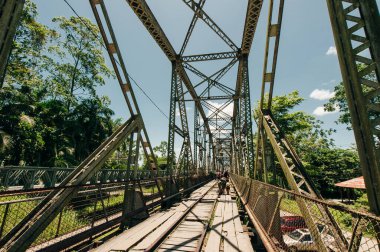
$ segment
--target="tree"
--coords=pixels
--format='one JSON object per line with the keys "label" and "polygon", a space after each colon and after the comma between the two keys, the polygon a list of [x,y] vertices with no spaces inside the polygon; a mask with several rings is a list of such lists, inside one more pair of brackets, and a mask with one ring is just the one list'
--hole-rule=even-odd
{"label": "tree", "polygon": [[26,0],[21,17],[19,26],[17,27],[12,47],[12,53],[8,61],[6,76],[4,82],[4,86],[9,85],[19,84],[31,86],[40,86],[44,79],[43,73],[45,69],[48,58],[45,54],[49,47],[49,43],[53,42],[57,38],[57,34],[55,30],[43,25],[36,20],[37,16],[37,6],[29,0]]}
{"label": "tree", "polygon": [[59,25],[60,31],[56,43],[60,45],[51,50],[55,57],[51,59],[49,83],[50,93],[53,98],[64,100],[67,104],[67,109],[70,111],[72,105],[76,105],[82,97],[86,99],[96,97],[96,87],[100,85],[104,85],[105,81],[104,77],[108,77],[112,76],[112,71],[106,66],[101,47],[101,42],[91,34],[99,34],[99,28],[88,19],[84,18],[72,17],[68,19],[64,17],[58,17],[51,20]]}
{"label": "tree", "polygon": [[[311,178],[323,196],[334,197],[339,194],[334,184],[343,180],[350,179],[360,175],[358,153],[354,150],[337,148],[331,138],[332,129],[323,129],[321,121],[303,111],[296,111],[295,109],[302,104],[303,98],[299,96],[298,91],[286,95],[273,97],[271,110],[274,117],[283,132],[295,148]],[[268,148],[272,159],[272,163],[276,170],[281,170],[279,164],[275,159],[272,148]],[[258,109],[258,104],[254,110],[254,116],[257,121]],[[281,171],[278,175],[285,179]],[[269,141],[267,146],[270,146]]]}
{"label": "tree", "polygon": [[330,98],[326,104],[324,104],[324,109],[330,112],[337,111],[341,112],[336,123],[346,124],[348,130],[351,130],[351,117],[349,111],[346,97],[345,90],[343,82],[338,83],[334,88],[334,93],[335,93],[334,97]]}
{"label": "tree", "polygon": [[[314,116],[310,115],[303,111],[295,111],[296,107],[301,105],[305,98],[300,97],[298,91],[294,91],[288,94],[280,96],[274,96],[272,99],[272,104],[271,111],[274,118],[284,134],[287,136],[298,152],[302,153],[307,150],[312,150],[317,145],[328,145],[334,143],[329,137],[333,131],[332,129],[326,130],[322,128],[322,122],[316,119]],[[259,113],[259,104],[257,104],[253,111],[255,121],[257,121]]]}
{"label": "tree", "polygon": [[[334,88],[335,93],[334,97],[330,98],[326,104],[324,104],[324,109],[331,112],[335,111],[339,111],[340,113],[338,120],[335,122],[338,124],[346,124],[348,130],[352,130],[351,125],[351,116],[349,110],[346,96],[345,89],[343,82],[339,82]],[[369,119],[373,120],[380,117],[380,112],[371,111],[369,114]],[[367,86],[363,86],[363,95],[365,96],[375,89]],[[376,77],[374,71],[368,75],[367,78],[372,81],[375,81]],[[379,103],[380,101],[379,95],[372,98],[372,103]],[[363,65],[358,65],[359,70],[365,69]],[[380,140],[380,135],[378,135],[377,139]]]}
{"label": "tree", "polygon": [[40,97],[40,94],[27,86],[17,86],[13,87],[5,86],[0,91],[0,113],[1,129],[3,133],[9,136],[9,145],[0,154],[1,160],[6,160],[13,164],[33,163],[38,162],[39,157],[38,152],[42,147],[44,143],[40,132],[41,128],[40,120],[36,115],[36,110],[37,102]]}
{"label": "tree", "polygon": [[[164,156],[166,159],[168,148],[167,150],[168,146],[168,145],[166,141],[161,141],[159,145],[154,147],[153,150],[156,156],[163,158]],[[159,153],[160,155],[157,154]]]}
{"label": "tree", "polygon": [[113,125],[111,116],[115,113],[110,109],[108,108],[109,102],[105,99],[93,98],[84,100],[70,113],[67,122],[66,135],[70,136],[71,144],[75,151],[75,159],[79,161],[84,160],[91,152],[97,148],[102,141],[112,134]]}
{"label": "tree", "polygon": [[359,159],[357,151],[353,149],[330,148],[320,147],[304,155],[303,161],[306,169],[318,189],[324,197],[339,197],[339,192],[335,184],[336,183],[340,182],[360,176]]}
{"label": "tree", "polygon": [[35,4],[27,0],[24,9],[21,21],[21,25],[17,28],[15,40],[13,44],[14,52],[9,61],[4,87],[0,91],[0,125],[1,137],[0,160],[7,164],[17,165],[21,164],[53,166],[70,166],[77,165],[86,157],[105,139],[110,135],[118,122],[112,122],[113,111],[109,108],[110,100],[106,97],[99,97],[96,93],[96,87],[105,83],[105,78],[113,75],[106,65],[102,55],[101,42],[93,37],[100,32],[98,28],[87,19],[72,17],[67,19],[62,17],[52,19],[58,26],[57,31],[37,22],[37,9]]}

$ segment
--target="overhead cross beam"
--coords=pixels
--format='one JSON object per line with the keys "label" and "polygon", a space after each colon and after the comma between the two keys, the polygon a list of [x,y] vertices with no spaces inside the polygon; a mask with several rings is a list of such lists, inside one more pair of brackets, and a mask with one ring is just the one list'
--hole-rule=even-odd
{"label": "overhead cross beam", "polygon": [[[243,35],[241,49],[241,54],[249,54],[252,44],[258,21],[261,11],[263,0],[249,0],[247,10],[245,22]],[[242,57],[238,57],[240,58],[238,68],[237,79],[235,91],[235,96],[241,96],[241,91],[242,79],[241,79],[243,68],[243,62]],[[234,109],[233,117],[236,118],[238,110],[237,104],[235,104]]]}
{"label": "overhead cross beam", "polygon": [[[208,134],[209,138],[209,145],[213,153],[213,158],[215,161],[215,151],[212,132],[209,125],[208,120],[198,96],[183,66],[180,61],[180,56],[176,54],[176,53],[162,29],[156,19],[154,15],[148,6],[145,0],[126,0],[127,2],[157,43],[167,56],[170,61],[175,65],[175,70],[178,75],[187,89],[194,101],[196,107],[203,121],[204,126]],[[187,92],[183,93],[186,94]]]}
{"label": "overhead cross beam", "polygon": [[192,20],[190,24],[186,35],[182,46],[180,51],[179,55],[182,56],[186,48],[193,31],[196,23],[198,19],[198,14],[199,10],[203,8],[203,4],[204,5],[206,0],[200,0],[199,5],[199,9],[198,11],[194,13]]}
{"label": "overhead cross beam", "polygon": [[161,27],[147,4],[145,0],[126,0],[132,9],[146,28],[157,43],[166,55],[170,61],[176,61],[176,53]]}
{"label": "overhead cross beam", "polygon": [[243,36],[241,47],[241,52],[244,54],[249,54],[253,40],[257,25],[261,10],[263,2],[263,0],[249,0],[247,8],[246,20],[245,21]]}
{"label": "overhead cross beam", "polygon": [[214,53],[206,54],[192,55],[184,56],[180,59],[183,60],[181,61],[188,62],[207,61],[225,59],[232,59],[237,58],[239,54],[238,52],[232,51],[233,52],[228,52]]}
{"label": "overhead cross beam", "polygon": [[202,9],[200,5],[193,0],[183,0],[184,3],[198,15],[198,17],[202,19],[219,37],[234,51],[238,51],[238,47],[236,45],[225,33],[211,18],[212,17],[208,16],[206,12]]}
{"label": "overhead cross beam", "polygon": [[[164,52],[170,61],[177,61],[178,58],[174,49],[170,43],[164,32],[160,26],[154,15],[147,4],[145,0],[126,0],[132,9],[146,28],[157,43]],[[186,73],[181,64],[176,64],[176,69],[179,75],[183,81],[190,94],[195,101],[195,103],[204,122],[207,130],[211,136],[211,131],[208,124],[206,115],[201,104],[200,105],[199,99],[197,102],[198,96],[189,78]]]}

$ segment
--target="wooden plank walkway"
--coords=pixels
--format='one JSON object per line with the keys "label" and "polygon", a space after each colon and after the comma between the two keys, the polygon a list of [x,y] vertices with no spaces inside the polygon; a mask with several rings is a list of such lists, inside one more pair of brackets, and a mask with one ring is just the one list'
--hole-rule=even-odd
{"label": "wooden plank walkway", "polygon": [[166,251],[196,251],[197,247],[200,245],[202,234],[206,232],[207,226],[214,209],[214,205],[218,197],[218,188],[213,188],[208,193],[187,215],[181,223],[177,227],[173,232],[169,234],[162,244],[158,247],[157,251],[161,252]]}
{"label": "wooden plank walkway", "polygon": [[[240,219],[233,189],[231,191],[231,195],[222,195],[218,197],[217,187],[211,188],[215,181],[209,183],[193,192],[188,199],[182,201],[176,206],[164,211],[154,214],[148,219],[115,237],[111,239],[99,247],[93,250],[97,252],[126,251],[140,252],[146,250],[159,238],[165,235],[167,236],[156,250],[161,252],[166,251],[195,251],[200,247],[201,251],[212,252],[218,251],[229,252],[254,252],[249,236],[243,229]],[[208,193],[183,217],[184,213],[193,205],[195,201],[201,198],[208,190]],[[178,223],[181,218],[181,221],[170,234],[165,234],[174,224]],[[210,224],[208,233],[206,233],[208,224]],[[209,223],[212,216],[212,223]]]}
{"label": "wooden plank walkway", "polygon": [[217,204],[211,229],[206,239],[205,245],[202,251],[209,252],[221,251],[228,252],[249,252],[254,251],[247,233],[243,231],[243,228],[239,218],[238,208],[235,200],[230,197],[235,195],[232,189],[230,195],[221,195],[219,199]]}
{"label": "wooden plank walkway", "polygon": [[192,193],[189,198],[181,202],[176,206],[164,211],[155,214],[146,220],[114,237],[92,251],[100,252],[119,251],[129,251],[136,250],[140,251],[145,249],[173,224],[178,221],[183,214],[189,207],[215,184],[215,181],[213,181],[200,188],[199,188]]}

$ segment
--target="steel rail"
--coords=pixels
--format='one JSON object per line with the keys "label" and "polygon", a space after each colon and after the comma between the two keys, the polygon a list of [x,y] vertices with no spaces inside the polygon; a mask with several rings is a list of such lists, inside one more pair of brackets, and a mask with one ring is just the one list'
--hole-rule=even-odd
{"label": "steel rail", "polygon": [[184,211],[180,218],[163,232],[149,247],[144,250],[146,252],[152,251],[156,249],[165,239],[183,220],[196,205],[207,195],[209,191],[215,187],[216,181],[200,198],[196,200],[188,207],[186,211]]}
{"label": "steel rail", "polygon": [[[144,179],[138,180],[138,179],[121,182],[110,182],[93,184],[77,185],[61,186],[45,188],[22,190],[6,191],[0,192],[0,197],[4,197],[20,195],[26,195],[30,194],[48,192],[52,191],[56,189],[77,188],[79,187],[84,189],[89,188],[94,188],[97,186],[125,186],[125,183],[129,183],[128,185],[136,181],[143,181],[142,185],[146,186],[153,185],[154,183],[154,178],[150,178],[152,179]],[[159,179],[164,179],[169,177],[156,177]],[[109,188],[114,188],[112,187],[106,187]]]}
{"label": "steel rail", "polygon": [[211,218],[215,210],[216,203],[218,202],[217,198],[214,202],[209,215],[208,216],[208,220],[206,224],[205,223],[204,228],[200,237],[198,240],[198,244],[196,249],[195,252],[199,252],[203,249],[202,248],[206,235],[211,223]]}

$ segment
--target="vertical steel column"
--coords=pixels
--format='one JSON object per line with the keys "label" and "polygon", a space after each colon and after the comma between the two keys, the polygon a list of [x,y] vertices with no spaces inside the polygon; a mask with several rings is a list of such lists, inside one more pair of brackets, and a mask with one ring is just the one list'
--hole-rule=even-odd
{"label": "vertical steel column", "polygon": [[[105,44],[120,87],[128,107],[129,112],[132,116],[141,114],[126,68],[116,38],[106,6],[103,0],[90,0],[91,7],[102,37]],[[148,166],[155,174],[157,177],[157,160],[154,154],[152,146],[143,121],[141,119],[139,128],[142,130],[141,135],[141,140],[144,153],[148,161]],[[155,178],[155,180],[158,185],[158,181]]]}
{"label": "vertical steel column", "polygon": [[336,46],[350,113],[352,125],[357,145],[360,160],[360,164],[364,177],[371,209],[375,214],[380,215],[380,101],[380,19],[378,7],[375,0],[354,0],[350,1],[338,0],[327,0],[331,23]]}
{"label": "vertical steel column", "polygon": [[127,220],[126,216],[129,211],[131,211],[130,205],[128,204],[129,198],[129,192],[130,172],[131,165],[133,161],[132,159],[133,155],[132,156],[134,139],[134,134],[133,132],[130,136],[129,141],[128,155],[127,164],[127,176],[126,176],[124,192],[123,202],[122,219],[120,225],[120,229],[123,230],[126,228],[127,224]]}
{"label": "vertical steel column", "polygon": [[203,128],[203,134],[202,151],[202,168],[205,173],[205,174],[209,174],[209,172],[207,168],[207,140],[206,136],[207,138],[206,130],[207,129]]}
{"label": "vertical steel column", "polygon": [[187,176],[189,173],[189,171],[194,172],[194,165],[192,156],[191,145],[190,137],[189,128],[187,117],[186,107],[184,99],[183,85],[181,79],[177,78],[176,88],[177,94],[176,100],[178,101],[178,104],[180,116],[183,135],[184,143],[184,162],[185,166],[184,167],[187,172]]}
{"label": "vertical steel column", "polygon": [[200,144],[198,139],[198,135],[200,131],[199,118],[198,111],[196,105],[194,107],[194,168],[196,173],[198,173],[199,164],[198,155],[198,149],[199,149],[198,145]]}
{"label": "vertical steel column", "polygon": [[[272,100],[274,83],[277,64],[277,60],[281,30],[284,5],[284,0],[279,1],[277,12],[277,21],[272,20],[274,15],[274,1],[270,0],[267,26],[266,43],[263,72],[262,75],[262,81],[260,105],[260,111],[271,109]],[[256,153],[254,178],[261,179],[264,172],[264,181],[267,182],[267,163],[265,162],[266,156],[266,148],[267,138],[263,129],[263,117],[262,112],[259,114],[258,127],[258,135],[256,145]],[[269,50],[273,50],[271,62],[269,62]],[[269,84],[268,99],[265,98],[266,93],[266,89]],[[274,45],[272,49],[270,48],[270,44],[274,39]]]}
{"label": "vertical steel column", "polygon": [[244,136],[245,142],[245,149],[246,147],[245,156],[245,162],[246,160],[245,166],[247,170],[248,168],[248,173],[249,177],[253,177],[254,165],[254,154],[253,145],[252,122],[251,106],[250,97],[249,77],[248,70],[248,55],[243,55],[242,58],[243,63],[242,76],[241,75],[242,81],[242,90],[241,107],[242,111],[241,112],[243,117],[242,120],[241,130]]}
{"label": "vertical steel column", "polygon": [[175,62],[172,62],[172,74],[171,85],[170,102],[169,123],[168,145],[167,167],[170,178],[173,174],[173,169],[175,166],[175,154],[174,149],[175,133],[175,129],[176,123],[175,125],[176,113],[176,85],[177,81],[176,64]]}
{"label": "vertical steel column", "polygon": [[0,3],[0,88],[2,87],[5,76],[6,68],[7,64],[11,51],[13,39],[15,34],[18,23],[22,14],[23,7],[25,0],[1,0]]}

